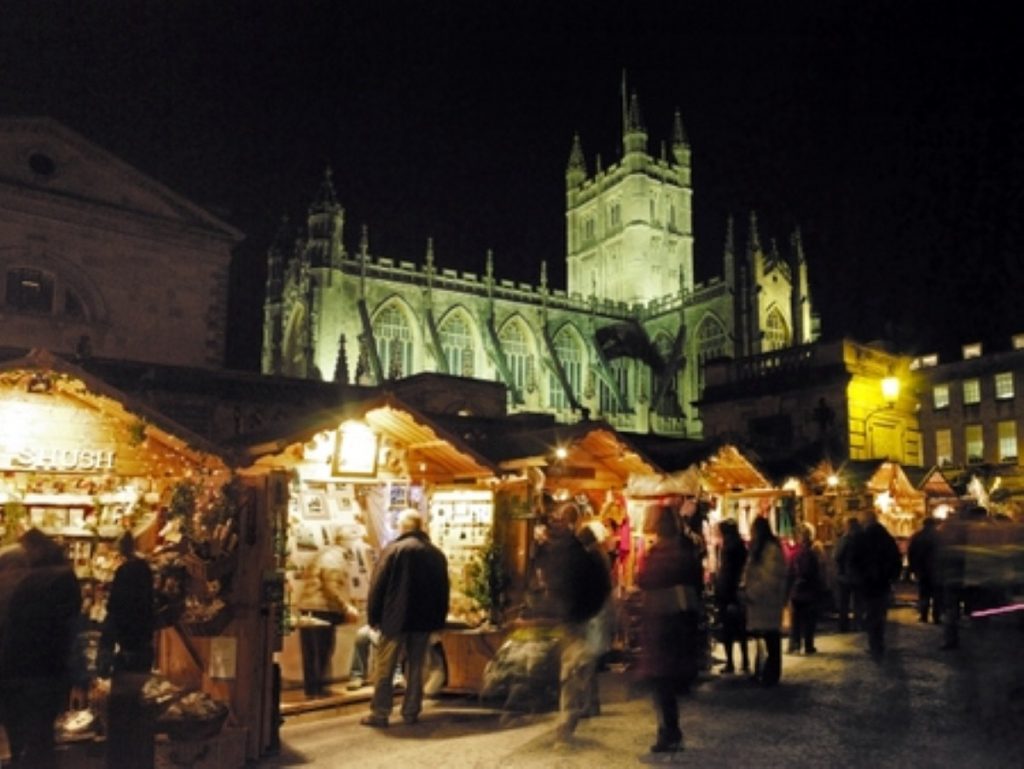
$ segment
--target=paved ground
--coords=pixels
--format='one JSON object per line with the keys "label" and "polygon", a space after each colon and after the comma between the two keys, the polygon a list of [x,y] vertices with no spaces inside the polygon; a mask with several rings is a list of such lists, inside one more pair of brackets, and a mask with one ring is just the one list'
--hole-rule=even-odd
{"label": "paved ground", "polygon": [[[900,767],[960,767],[974,769],[1024,766],[1024,627],[1017,615],[965,628],[961,651],[939,651],[941,629],[916,622],[912,611],[903,607],[891,613],[888,657],[878,665],[865,654],[862,634],[823,634],[815,656],[785,656],[781,685],[773,689],[758,689],[741,676],[712,676],[681,702],[686,747],[675,763],[705,769],[740,767]],[[289,720],[282,730],[283,753],[260,763],[260,769],[300,766],[412,769],[444,767],[451,769],[557,769],[640,766],[654,733],[653,714],[645,697],[632,691],[625,674],[603,676],[604,713],[581,724],[572,745],[559,751],[554,744],[554,714],[509,719],[466,698],[430,701],[419,724],[373,731],[356,723],[364,710],[327,717]]]}

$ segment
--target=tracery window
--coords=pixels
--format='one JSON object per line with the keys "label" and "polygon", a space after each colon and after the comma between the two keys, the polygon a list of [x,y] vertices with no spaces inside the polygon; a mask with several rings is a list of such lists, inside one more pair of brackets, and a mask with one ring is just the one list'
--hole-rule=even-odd
{"label": "tracery window", "polygon": [[522,393],[530,388],[533,371],[533,361],[526,335],[521,323],[514,321],[506,324],[499,335],[499,339],[509,368],[509,372],[512,380],[509,384]]}
{"label": "tracery window", "polygon": [[[570,389],[574,395],[578,395],[581,391],[583,364],[583,354],[578,340],[568,327],[564,327],[556,336],[553,342],[554,353],[561,365]],[[549,406],[554,409],[565,409],[569,407],[569,400],[561,383],[555,373],[551,372],[549,376]]]}
{"label": "tracery window", "polygon": [[777,308],[773,308],[769,313],[766,322],[763,351],[770,351],[782,349],[790,345],[789,329],[781,312]]}
{"label": "tracery window", "polygon": [[[608,365],[612,379],[616,382],[618,391],[622,395],[624,404],[630,404],[633,400],[630,384],[630,360],[625,357],[613,359]],[[602,378],[599,385],[599,399],[601,412],[611,414],[624,411],[625,407],[620,408],[619,402],[615,394]]]}
{"label": "tracery window", "polygon": [[712,316],[706,316],[697,329],[697,390],[698,394],[702,393],[705,381],[705,365],[707,361],[727,356],[727,336],[724,325],[718,320]]}
{"label": "tracery window", "polygon": [[457,376],[470,377],[474,376],[474,351],[473,336],[465,315],[460,312],[450,314],[442,323],[439,332],[443,353],[446,359],[449,373]]}
{"label": "tracery window", "polygon": [[404,313],[396,305],[389,305],[379,312],[373,324],[374,338],[376,339],[378,355],[387,379],[396,379],[408,376],[412,373],[412,355],[413,349],[411,329]]}

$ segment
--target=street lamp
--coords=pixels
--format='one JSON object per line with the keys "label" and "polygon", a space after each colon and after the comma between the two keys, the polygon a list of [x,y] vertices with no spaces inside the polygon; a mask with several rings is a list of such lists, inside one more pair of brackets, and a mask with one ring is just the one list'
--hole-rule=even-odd
{"label": "street lamp", "polygon": [[869,447],[869,458],[875,458],[874,436],[871,428],[871,420],[879,413],[893,411],[899,398],[900,390],[900,379],[896,376],[891,374],[881,379],[881,392],[884,405],[871,410],[864,418],[864,428]]}

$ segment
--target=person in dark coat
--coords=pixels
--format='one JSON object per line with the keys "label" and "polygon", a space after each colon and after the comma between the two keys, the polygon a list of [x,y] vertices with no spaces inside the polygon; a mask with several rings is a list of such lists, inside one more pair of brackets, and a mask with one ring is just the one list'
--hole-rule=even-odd
{"label": "person in dark coat", "polygon": [[798,541],[789,561],[787,581],[791,612],[791,625],[788,649],[790,653],[800,652],[802,642],[804,654],[816,654],[815,639],[818,603],[823,590],[824,580],[818,556],[814,549],[813,534],[809,525],[804,524],[800,527]]}
{"label": "person in dark coat", "polygon": [[902,569],[902,556],[894,539],[878,520],[874,510],[869,508],[861,513],[862,533],[854,540],[851,564],[861,576],[864,605],[864,626],[868,636],[869,652],[875,661],[880,661],[885,651],[885,628],[893,581],[897,579]]}
{"label": "person in dark coat", "polygon": [[940,624],[942,615],[942,605],[941,586],[937,575],[938,565],[937,561],[939,542],[937,519],[929,517],[924,520],[922,527],[910,537],[908,548],[908,566],[918,585],[918,608],[920,622],[928,622],[930,614],[933,623]]}
{"label": "person in dark coat", "polygon": [[697,660],[686,658],[694,652],[687,639],[695,630],[699,603],[694,583],[701,582],[701,565],[692,547],[685,543],[677,513],[669,506],[651,507],[645,529],[655,535],[655,541],[647,553],[637,578],[637,583],[642,592],[641,654],[637,669],[638,678],[650,686],[657,719],[657,737],[650,749],[652,753],[672,753],[682,749],[683,733],[680,725],[677,695],[685,687],[697,665]]}
{"label": "person in dark coat", "polygon": [[4,711],[3,720],[8,736],[13,765],[43,769],[54,769],[57,765],[54,743],[54,720],[67,706],[72,685],[79,676],[79,664],[72,659],[77,623],[81,605],[81,594],[77,579],[60,546],[41,531],[33,527],[20,538],[28,567],[11,595],[0,650],[0,698]]}
{"label": "person in dark coat", "polygon": [[847,519],[846,530],[837,542],[833,555],[836,568],[838,624],[839,632],[847,632],[851,629],[860,631],[863,618],[863,598],[861,590],[861,576],[857,571],[856,565],[852,563],[853,545],[862,530],[859,520],[852,516]]}
{"label": "person in dark coat", "polygon": [[155,627],[154,608],[154,576],[148,562],[136,555],[132,532],[125,532],[118,542],[118,550],[124,560],[115,572],[107,602],[107,614],[100,640],[101,675],[111,677],[111,689],[108,704],[107,766],[111,769],[146,769],[154,766],[154,714],[149,712],[140,697],[144,685],[149,676],[154,660],[153,636]]}
{"label": "person in dark coat", "polygon": [[406,685],[401,712],[406,724],[417,722],[422,707],[424,670],[430,634],[444,627],[448,610],[450,591],[447,558],[430,540],[423,530],[423,519],[417,511],[408,509],[399,516],[399,536],[383,550],[372,577],[369,589],[367,612],[369,626],[380,631],[380,640],[374,656],[373,673],[374,690],[371,702],[371,714],[360,720],[364,726],[387,727],[393,706],[393,673],[400,655],[404,653],[407,664]]}
{"label": "person in dark coat", "polygon": [[740,536],[737,524],[729,519],[719,523],[719,530],[722,540],[722,547],[719,567],[715,580],[715,603],[721,625],[722,641],[726,657],[726,661],[721,673],[728,674],[735,672],[734,661],[734,644],[738,642],[740,646],[743,673],[750,673],[745,611],[739,596],[739,587],[747,557],[747,550]]}

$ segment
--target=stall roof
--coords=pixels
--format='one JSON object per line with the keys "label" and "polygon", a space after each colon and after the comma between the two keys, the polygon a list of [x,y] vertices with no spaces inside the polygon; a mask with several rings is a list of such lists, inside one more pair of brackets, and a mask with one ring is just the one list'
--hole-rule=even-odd
{"label": "stall roof", "polygon": [[39,376],[38,386],[56,392],[85,405],[106,416],[126,422],[138,418],[146,424],[147,437],[153,437],[166,446],[184,456],[197,465],[208,465],[211,457],[224,468],[230,463],[231,455],[202,437],[160,413],[60,357],[41,349],[34,349],[23,357],[0,362],[0,378],[24,377],[27,383],[34,377]]}
{"label": "stall roof", "polygon": [[282,424],[261,436],[248,437],[242,450],[253,460],[269,460],[274,455],[282,455],[290,445],[306,442],[322,431],[335,428],[348,419],[362,419],[376,431],[407,451],[406,462],[410,468],[417,468],[422,464],[430,469],[423,474],[437,480],[453,480],[474,479],[496,475],[496,465],[457,435],[450,432],[432,418],[421,413],[391,394],[382,394],[368,399],[349,402],[339,407],[319,410]]}
{"label": "stall roof", "polygon": [[639,496],[651,496],[669,494],[697,494],[703,491],[718,495],[748,491],[773,489],[772,484],[761,471],[732,444],[724,444],[714,449],[706,444],[706,451],[687,468],[667,474],[648,476],[637,476],[630,480],[630,493]]}

